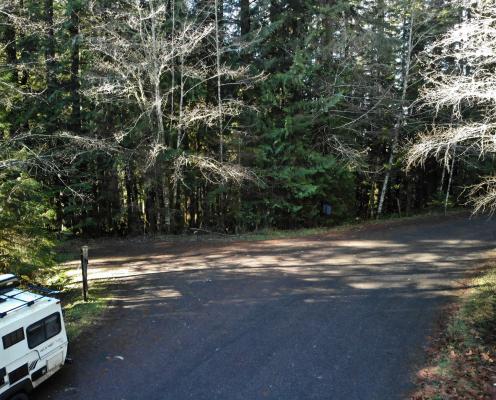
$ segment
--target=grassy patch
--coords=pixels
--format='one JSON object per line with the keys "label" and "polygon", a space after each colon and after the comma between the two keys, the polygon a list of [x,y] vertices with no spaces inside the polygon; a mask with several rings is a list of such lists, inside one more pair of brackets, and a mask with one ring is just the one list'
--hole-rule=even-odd
{"label": "grassy patch", "polygon": [[450,318],[446,327],[432,352],[430,365],[419,373],[419,390],[412,398],[416,400],[475,399],[493,399],[495,394],[496,370],[496,265],[491,268],[472,281],[469,289],[462,299],[457,309]]}
{"label": "grassy patch", "polygon": [[89,292],[89,301],[84,303],[80,289],[72,289],[65,293],[62,300],[64,311],[64,317],[69,340],[74,340],[87,328],[95,324],[97,320],[109,305],[110,299],[107,286],[100,284],[92,287]]}

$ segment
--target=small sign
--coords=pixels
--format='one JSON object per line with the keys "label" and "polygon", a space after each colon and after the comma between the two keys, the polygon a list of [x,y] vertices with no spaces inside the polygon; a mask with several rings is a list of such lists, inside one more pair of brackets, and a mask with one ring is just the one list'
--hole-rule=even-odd
{"label": "small sign", "polygon": [[332,206],[328,202],[324,202],[322,206],[322,211],[325,216],[331,216],[332,212]]}

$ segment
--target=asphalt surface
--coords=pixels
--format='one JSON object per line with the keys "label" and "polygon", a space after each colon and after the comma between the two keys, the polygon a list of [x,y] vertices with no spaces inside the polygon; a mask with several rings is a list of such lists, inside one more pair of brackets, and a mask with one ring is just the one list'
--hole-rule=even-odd
{"label": "asphalt surface", "polygon": [[[129,255],[129,264],[134,258],[145,274],[122,279],[110,289],[118,299],[99,325],[71,346],[74,363],[38,389],[33,399],[66,399],[247,400],[263,399],[302,400],[310,399],[383,400],[405,399],[413,388],[412,379],[423,362],[424,347],[443,306],[457,295],[461,280],[496,246],[496,222],[458,216],[375,226],[312,238],[224,244],[191,244],[144,243],[103,250],[101,262],[112,268],[112,252]],[[147,271],[147,258],[154,271]]]}

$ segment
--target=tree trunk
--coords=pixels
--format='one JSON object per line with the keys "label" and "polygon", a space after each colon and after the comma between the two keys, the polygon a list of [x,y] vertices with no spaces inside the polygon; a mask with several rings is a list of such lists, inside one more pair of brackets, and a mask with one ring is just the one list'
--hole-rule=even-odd
{"label": "tree trunk", "polygon": [[279,0],[272,0],[270,1],[269,10],[269,18],[271,23],[272,23],[276,22],[279,17],[282,10],[281,9],[281,5],[279,4]]}
{"label": "tree trunk", "polygon": [[251,27],[250,8],[250,1],[248,0],[240,0],[239,4],[240,8],[240,28],[241,36],[247,35],[250,31]]}
{"label": "tree trunk", "polygon": [[[221,70],[221,22],[223,18],[222,8],[224,3],[220,0],[214,0],[215,10],[215,41],[216,61],[217,83],[218,118],[219,140],[219,160],[222,164],[224,161],[224,136],[223,113]],[[221,192],[219,196],[219,223],[222,230],[224,226],[224,193]]]}
{"label": "tree trunk", "polygon": [[444,184],[446,172],[446,168],[444,164],[443,166],[442,173],[440,181],[438,191],[440,196],[443,192]]}
{"label": "tree trunk", "polygon": [[220,12],[219,7],[219,0],[214,0],[215,8],[215,41],[216,61],[217,83],[217,90],[218,112],[219,116],[218,118],[219,140],[219,159],[222,164],[224,157],[224,144],[223,121],[223,109],[221,87],[221,47],[220,26],[222,15],[219,15]]}
{"label": "tree trunk", "polygon": [[145,207],[146,223],[146,230],[148,234],[153,234],[157,232],[157,211],[158,213],[157,207],[158,203],[157,199],[156,186],[152,184],[150,188],[146,191]]}
{"label": "tree trunk", "polygon": [[[20,49],[20,61],[21,63],[26,62],[28,62],[28,58],[30,53],[29,48],[26,48],[26,44],[22,45],[24,46],[20,46],[21,48],[17,50],[19,51]],[[20,82],[21,86],[25,87],[27,84],[29,79],[29,75],[27,70],[26,68],[22,68],[22,73],[20,78]],[[19,4],[20,14],[24,15],[25,10],[24,9],[24,1],[20,0],[20,6]],[[23,42],[25,37],[24,32],[23,34],[22,29],[19,33],[19,42]]]}
{"label": "tree trunk", "polygon": [[69,4],[70,10],[69,9],[70,19],[69,32],[71,39],[71,59],[70,82],[71,104],[72,108],[71,113],[70,129],[77,134],[80,134],[81,130],[81,109],[80,86],[80,46],[79,41],[80,19],[79,13],[80,13],[78,0],[71,0]]}
{"label": "tree trunk", "polygon": [[133,166],[127,165],[125,173],[125,180],[127,199],[127,228],[128,234],[136,234],[140,232],[139,225],[140,225],[139,216],[139,211],[137,191],[135,177],[133,170]]}
{"label": "tree trunk", "polygon": [[170,201],[170,193],[169,182],[165,174],[162,175],[162,180],[161,184],[162,188],[163,210],[162,208],[163,227],[162,229],[164,233],[170,233],[171,229]]}
{"label": "tree trunk", "polygon": [[54,24],[53,16],[54,16],[53,0],[45,0],[45,12],[46,36],[45,51],[46,73],[47,93],[47,97],[50,102],[52,96],[55,91],[56,87],[55,54],[55,47]]}
{"label": "tree trunk", "polygon": [[[16,29],[13,21],[9,17],[5,17],[4,40],[5,56],[8,69],[11,73],[11,81],[14,86],[17,86],[19,83],[19,75],[17,67],[17,61]],[[12,117],[9,116],[9,120],[13,122],[9,130],[11,135],[16,132],[19,128],[18,120],[17,116],[13,114],[17,111],[9,112]],[[0,137],[7,135],[7,131],[4,131]],[[15,10],[10,11],[14,12]]]}
{"label": "tree trunk", "polygon": [[457,147],[455,144],[453,151],[453,156],[449,172],[449,176],[444,205],[444,213],[447,214],[448,205],[449,201],[449,197],[451,189],[455,163]]}
{"label": "tree trunk", "polygon": [[[175,114],[175,97],[176,75],[176,61],[174,56],[172,60],[171,77],[171,83],[170,106],[170,117],[171,121],[170,123],[169,146],[171,148],[173,148],[173,121]],[[171,46],[173,51],[176,51],[175,35],[176,35],[175,29],[176,21],[176,16],[175,1],[177,0],[173,0],[170,2],[171,24],[171,39],[172,43]],[[174,191],[174,197],[176,197],[176,193]]]}
{"label": "tree trunk", "polygon": [[7,18],[4,34],[5,42],[5,51],[6,61],[10,70],[11,70],[12,76],[11,81],[15,84],[17,84],[19,80],[19,77],[17,69],[17,57],[16,34],[16,30],[13,22]]}
{"label": "tree trunk", "polygon": [[402,80],[402,91],[400,101],[400,105],[397,116],[395,125],[393,131],[393,136],[388,164],[381,192],[377,213],[377,218],[381,217],[383,211],[383,207],[391,175],[391,171],[395,162],[395,158],[399,140],[399,133],[405,118],[404,111],[404,105],[406,98],[406,93],[408,88],[411,59],[413,47],[413,28],[414,20],[413,9],[411,9],[410,24],[407,39],[407,50],[405,55]]}

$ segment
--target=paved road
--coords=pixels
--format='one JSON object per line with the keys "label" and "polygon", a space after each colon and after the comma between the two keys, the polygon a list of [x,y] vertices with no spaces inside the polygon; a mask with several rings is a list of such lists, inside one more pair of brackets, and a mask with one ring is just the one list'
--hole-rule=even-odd
{"label": "paved road", "polygon": [[112,289],[119,300],[99,327],[72,346],[75,363],[39,389],[35,399],[64,399],[249,400],[268,399],[291,400],[323,399],[350,400],[383,400],[404,399],[412,388],[411,379],[423,360],[423,347],[442,306],[454,297],[460,280],[496,243],[496,222],[459,216],[397,224],[388,224],[312,238],[226,244],[178,245],[156,242],[103,250],[99,267],[111,269],[118,263],[136,272],[140,270],[149,274],[120,281]]}

